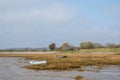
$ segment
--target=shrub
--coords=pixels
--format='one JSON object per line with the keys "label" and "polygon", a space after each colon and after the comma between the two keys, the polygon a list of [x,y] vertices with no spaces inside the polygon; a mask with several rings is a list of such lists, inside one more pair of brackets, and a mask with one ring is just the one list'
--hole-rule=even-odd
{"label": "shrub", "polygon": [[81,42],[80,44],[80,48],[83,49],[89,49],[94,48],[94,46],[92,42]]}
{"label": "shrub", "polygon": [[63,43],[60,48],[60,50],[73,50],[73,46],[66,42],[67,43]]}
{"label": "shrub", "polygon": [[49,49],[53,51],[56,47],[56,45],[57,44],[53,43],[49,45]]}

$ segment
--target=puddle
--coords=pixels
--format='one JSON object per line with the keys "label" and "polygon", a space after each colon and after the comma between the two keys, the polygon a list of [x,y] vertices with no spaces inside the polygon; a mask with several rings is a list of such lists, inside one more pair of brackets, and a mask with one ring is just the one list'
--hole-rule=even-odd
{"label": "puddle", "polygon": [[3,57],[5,58],[0,57],[0,80],[75,80],[74,78],[77,76],[81,76],[84,78],[81,80],[120,80],[120,67],[116,66],[105,66],[101,69],[99,69],[95,66],[88,67],[84,67],[85,69],[85,71],[81,72],[76,70],[70,71],[41,71],[31,70],[23,68],[20,67],[30,64],[29,63],[28,61],[23,59],[24,58],[7,58]]}

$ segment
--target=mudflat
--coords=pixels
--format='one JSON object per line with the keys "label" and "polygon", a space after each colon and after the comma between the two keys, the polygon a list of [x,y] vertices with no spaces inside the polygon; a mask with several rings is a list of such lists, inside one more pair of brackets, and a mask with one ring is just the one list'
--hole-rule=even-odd
{"label": "mudflat", "polygon": [[76,70],[68,71],[56,71],[48,70],[50,71],[46,70],[45,71],[43,70],[39,70],[39,71],[27,69],[26,68],[22,68],[22,66],[24,66],[29,65],[28,61],[23,58],[16,58],[4,57],[0,57],[0,80],[75,80],[76,75],[77,76],[81,76],[84,78],[81,80],[120,80],[120,70],[118,66],[116,66],[102,67],[104,68],[98,71],[96,67],[85,67],[86,69],[86,71],[82,72]]}

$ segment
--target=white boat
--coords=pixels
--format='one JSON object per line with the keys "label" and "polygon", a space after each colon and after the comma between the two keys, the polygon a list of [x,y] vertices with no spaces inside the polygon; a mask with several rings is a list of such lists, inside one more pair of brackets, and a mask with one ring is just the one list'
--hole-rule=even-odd
{"label": "white boat", "polygon": [[46,64],[48,62],[45,60],[29,60],[29,63],[32,64]]}

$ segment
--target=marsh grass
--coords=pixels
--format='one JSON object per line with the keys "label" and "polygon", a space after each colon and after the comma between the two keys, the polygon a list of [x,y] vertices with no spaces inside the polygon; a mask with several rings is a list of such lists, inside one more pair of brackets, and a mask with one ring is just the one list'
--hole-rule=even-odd
{"label": "marsh grass", "polygon": [[97,48],[93,49],[82,49],[78,51],[80,52],[120,52],[120,48]]}
{"label": "marsh grass", "polygon": [[81,76],[77,76],[76,75],[75,80],[82,80],[83,77]]}
{"label": "marsh grass", "polygon": [[[103,53],[99,54],[82,54],[76,53],[78,54],[70,53],[61,53],[57,54],[0,54],[1,57],[23,57],[28,60],[47,60],[47,64],[43,65],[29,65],[24,67],[29,69],[44,70],[68,70],[77,69],[81,69],[82,71],[81,67],[84,66],[98,66],[98,68],[102,69],[102,66],[105,65],[120,65],[120,55],[110,54],[101,54]],[[66,58],[59,58],[55,57],[58,55],[67,56]]]}

